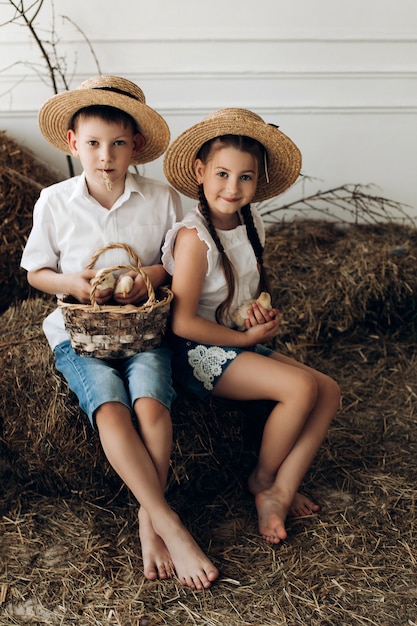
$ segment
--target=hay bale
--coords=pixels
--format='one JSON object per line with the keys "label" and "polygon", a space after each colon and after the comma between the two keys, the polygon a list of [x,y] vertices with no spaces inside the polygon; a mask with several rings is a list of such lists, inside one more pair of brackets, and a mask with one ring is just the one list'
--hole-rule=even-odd
{"label": "hay bale", "polygon": [[33,208],[42,188],[60,180],[58,174],[49,167],[42,163],[29,151],[21,147],[3,131],[0,131],[0,311],[4,311],[12,303],[18,299],[26,298],[31,293],[26,280],[25,272],[20,269],[20,260],[24,245],[31,229]]}
{"label": "hay bale", "polygon": [[88,485],[108,483],[110,488],[120,488],[120,481],[116,481],[112,471],[103,457],[97,436],[82,416],[75,400],[62,379],[55,371],[52,354],[42,331],[42,321],[54,304],[41,298],[32,298],[11,307],[0,316],[0,333],[3,339],[0,347],[1,381],[1,411],[3,418],[1,437],[3,442],[5,457],[12,468],[18,481],[22,483],[32,483],[34,488],[49,493],[63,493],[74,490],[83,491]]}
{"label": "hay bale", "polygon": [[[3,338],[0,348],[0,365],[2,373],[0,380],[1,412],[3,419],[0,435],[3,445],[3,456],[14,471],[17,482],[32,483],[34,488],[43,493],[96,492],[101,494],[116,493],[123,485],[108,463],[102,451],[97,433],[93,431],[78,405],[77,400],[55,369],[53,357],[42,331],[42,321],[55,304],[53,299],[31,298],[11,307],[0,316],[0,333]],[[235,404],[213,399],[204,403],[198,402],[179,389],[172,413],[175,433],[169,488],[173,493],[180,484],[182,489],[199,490],[202,485],[217,484],[220,479],[235,480],[236,468],[254,461],[250,451],[244,451],[242,440],[242,422],[245,412]],[[229,459],[225,468],[224,458]],[[247,440],[253,442],[252,434]]]}
{"label": "hay bale", "polygon": [[[369,332],[384,323],[391,329],[404,315],[412,297],[415,232],[407,229],[355,227],[342,230],[328,223],[305,222],[282,226],[278,231],[267,232],[267,260],[272,268],[274,295],[284,318],[283,330],[277,341],[297,358],[329,372],[329,356],[321,364],[307,347],[318,340],[324,345],[332,346],[335,336]],[[121,487],[121,482],[110,467],[102,452],[97,433],[93,432],[63,380],[55,371],[52,354],[43,335],[41,323],[55,301],[38,298],[25,301],[11,307],[0,316],[0,331],[4,339],[0,345],[3,430],[1,435],[6,456],[15,469],[18,480],[33,483],[41,492],[90,491],[116,493]],[[181,495],[218,492],[225,483],[241,487],[255,459],[264,421],[271,407],[266,403],[235,403],[212,398],[203,403],[177,389],[178,396],[173,407],[174,439],[169,491]],[[405,251],[398,254],[393,252],[401,245]]]}
{"label": "hay bale", "polygon": [[[272,547],[258,535],[253,499],[226,475],[231,467],[244,474],[237,464],[244,443],[240,437],[240,407],[214,400],[205,407],[180,394],[174,407],[174,423],[182,428],[176,431],[173,460],[181,486],[175,500],[187,525],[222,573],[210,590],[200,594],[181,587],[177,581],[144,581],[138,541],[136,507],[124,491],[119,499],[107,488],[108,499],[91,498],[89,480],[101,481],[104,462],[100,448],[90,436],[78,435],[85,427],[66,389],[55,381],[50,352],[42,335],[41,322],[52,303],[39,300],[23,302],[0,316],[1,406],[4,423],[2,437],[11,459],[25,467],[15,469],[28,480],[37,475],[39,485],[48,484],[58,492],[65,479],[84,493],[49,497],[24,488],[11,488],[9,471],[0,458],[0,475],[4,482],[4,497],[0,503],[0,560],[5,564],[0,581],[3,623],[87,623],[184,625],[309,624],[320,626],[371,624],[415,624],[416,588],[415,581],[417,474],[417,357],[415,337],[373,331],[363,323],[322,345],[298,344],[296,319],[286,334],[310,364],[333,375],[342,386],[343,406],[305,479],[306,491],[322,506],[321,515],[288,520],[288,540]],[[216,496],[203,507],[198,497],[180,500],[185,486],[194,482],[203,490],[216,489]],[[282,288],[305,279],[302,268],[282,283]],[[322,290],[327,294],[326,273],[322,267]],[[97,472],[90,475],[89,462],[96,462]],[[51,428],[60,429],[59,438],[50,432]],[[310,304],[320,304],[320,299],[311,297]],[[386,303],[397,315],[392,300]],[[369,316],[370,324],[375,331],[375,320]],[[280,265],[281,247],[275,258]]]}
{"label": "hay bale", "polygon": [[344,224],[314,220],[295,220],[270,227],[267,232],[265,260],[273,285],[273,301],[281,315],[281,325],[280,340],[289,343],[322,343],[343,334],[351,333],[361,327],[366,327],[371,332],[379,329],[384,332],[397,330],[409,321],[415,310],[414,294],[417,287],[417,276],[415,269],[417,254],[417,233],[416,228],[390,223],[372,225]]}

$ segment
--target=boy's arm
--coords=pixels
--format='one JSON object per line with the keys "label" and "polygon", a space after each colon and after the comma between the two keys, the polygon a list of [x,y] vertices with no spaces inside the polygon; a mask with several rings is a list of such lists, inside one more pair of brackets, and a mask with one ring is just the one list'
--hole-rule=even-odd
{"label": "boy's arm", "polygon": [[[89,303],[91,287],[90,279],[96,275],[96,270],[85,270],[71,274],[65,274],[59,273],[49,268],[43,268],[36,271],[28,271],[27,278],[30,285],[35,288],[46,293],[53,294],[67,294],[72,296],[82,303]],[[108,299],[107,290],[96,294],[97,302],[100,304]]]}
{"label": "boy's arm", "polygon": [[157,265],[143,267],[143,269],[150,279],[155,290],[160,286],[169,282],[170,277],[165,269],[161,263]]}

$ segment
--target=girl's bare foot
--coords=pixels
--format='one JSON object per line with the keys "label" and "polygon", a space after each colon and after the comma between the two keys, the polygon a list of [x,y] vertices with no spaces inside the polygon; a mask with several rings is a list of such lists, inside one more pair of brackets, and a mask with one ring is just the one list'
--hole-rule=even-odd
{"label": "girl's bare foot", "polygon": [[[287,515],[293,517],[302,517],[311,515],[319,511],[320,507],[302,493],[297,492],[294,497],[288,509]],[[260,479],[256,468],[249,477],[248,482],[248,488],[251,494],[256,496],[259,492],[267,491],[271,488],[274,482],[274,480]]]}
{"label": "girl's bare foot", "polygon": [[288,515],[292,517],[301,517],[310,516],[319,511],[320,507],[302,493],[297,492],[290,506],[288,511]]}
{"label": "girl's bare foot", "polygon": [[166,519],[162,524],[160,520],[155,521],[153,526],[155,531],[163,539],[171,557],[178,578],[182,584],[190,588],[199,590],[208,589],[219,574],[218,570],[199,547],[189,532],[185,528],[176,514],[173,511],[170,519]]}
{"label": "girl's bare foot", "polygon": [[144,574],[147,579],[152,580],[160,579],[164,580],[172,577],[174,573],[174,566],[168,550],[163,540],[155,533],[150,519],[146,511],[141,507],[138,514],[139,524],[139,536],[141,544]]}
{"label": "girl's bare foot", "polygon": [[277,544],[286,539],[287,535],[285,527],[285,522],[289,508],[281,501],[276,493],[271,490],[266,490],[260,492],[255,495],[255,502],[258,514],[258,523],[261,536],[267,541],[272,544]]}

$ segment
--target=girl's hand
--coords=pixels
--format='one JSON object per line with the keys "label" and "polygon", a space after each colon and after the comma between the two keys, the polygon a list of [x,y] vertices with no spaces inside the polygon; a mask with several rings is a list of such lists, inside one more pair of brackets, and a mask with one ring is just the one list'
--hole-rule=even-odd
{"label": "girl's hand", "polygon": [[258,343],[265,343],[271,341],[276,334],[279,326],[279,321],[278,317],[277,317],[269,321],[252,326],[242,334],[245,334],[249,340],[248,345],[250,346],[254,345]]}
{"label": "girl's hand", "polygon": [[262,305],[257,302],[253,302],[251,309],[248,309],[248,317],[245,321],[247,331],[250,328],[259,324],[263,324],[272,320],[277,320],[279,325],[279,314],[277,309],[266,310]]}
{"label": "girl's hand", "polygon": [[252,310],[249,311],[249,317],[246,321],[246,325],[247,329],[245,333],[250,341],[250,345],[254,345],[258,343],[265,343],[273,339],[278,330],[279,324],[279,314],[277,309],[268,310],[255,302],[252,306]]}

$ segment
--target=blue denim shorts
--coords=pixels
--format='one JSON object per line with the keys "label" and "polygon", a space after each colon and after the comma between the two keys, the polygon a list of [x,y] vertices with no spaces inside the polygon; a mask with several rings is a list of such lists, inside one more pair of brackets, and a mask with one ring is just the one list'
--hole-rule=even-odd
{"label": "blue denim shorts", "polygon": [[156,399],[169,410],[175,397],[175,392],[172,386],[171,373],[171,350],[166,345],[139,353],[129,358],[115,361],[76,355],[68,339],[55,347],[54,352],[57,370],[63,374],[70,388],[77,396],[81,408],[88,416],[92,425],[95,426],[94,415],[99,406],[107,402],[119,402],[127,407],[131,412],[134,403],[138,398],[147,397]]}
{"label": "blue denim shorts", "polygon": [[259,343],[251,348],[240,348],[233,346],[217,346],[200,344],[171,334],[169,338],[170,344],[173,350],[172,370],[175,381],[201,399],[211,394],[215,386],[227,368],[241,353],[251,351],[269,357],[275,351]]}

